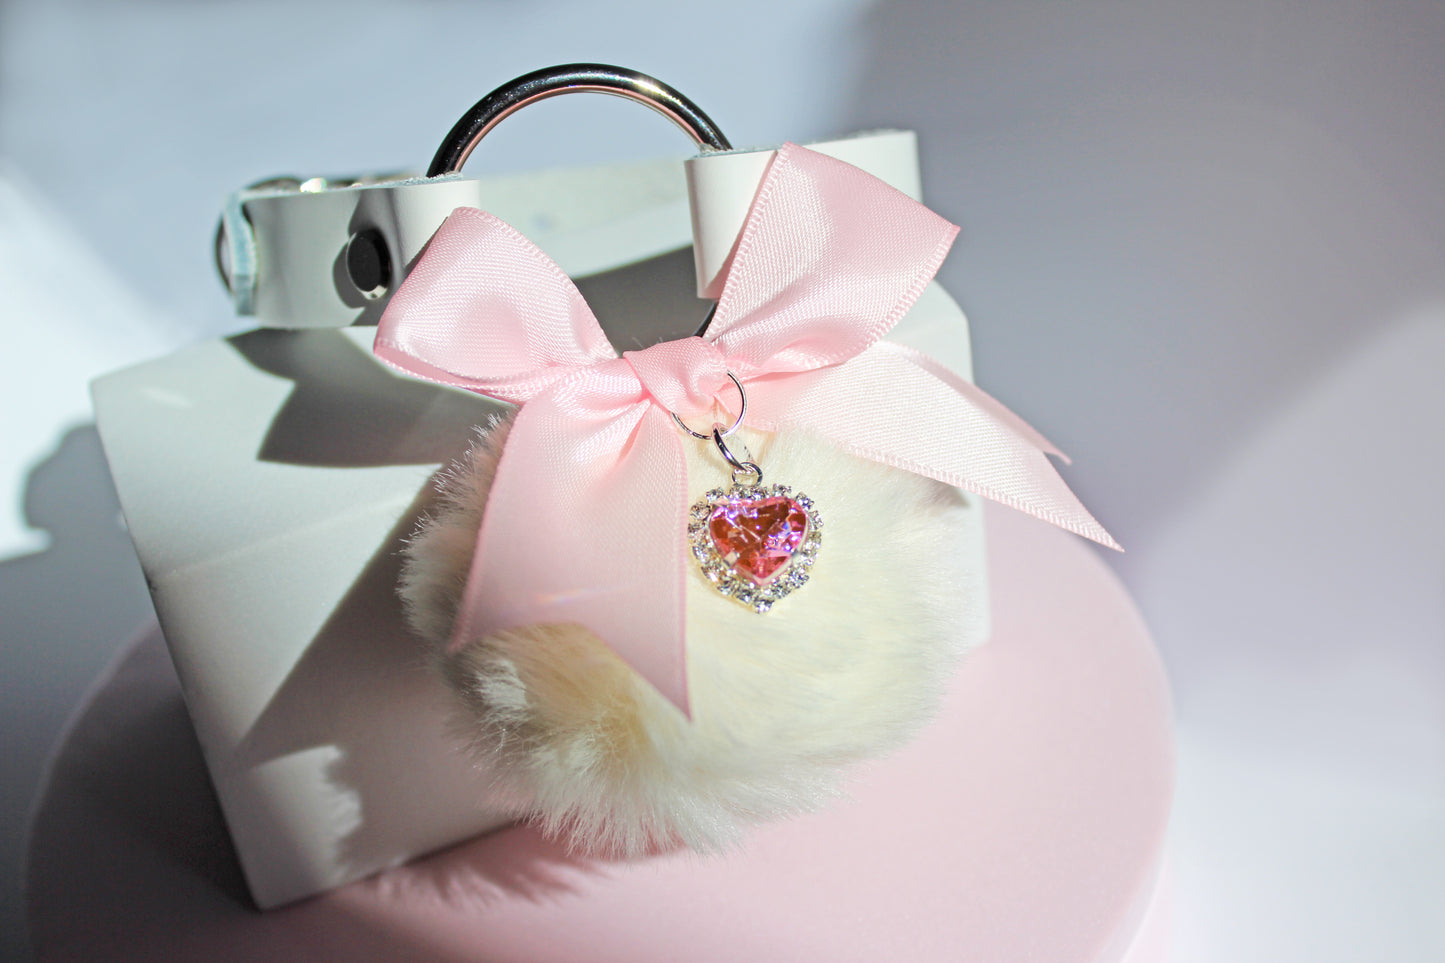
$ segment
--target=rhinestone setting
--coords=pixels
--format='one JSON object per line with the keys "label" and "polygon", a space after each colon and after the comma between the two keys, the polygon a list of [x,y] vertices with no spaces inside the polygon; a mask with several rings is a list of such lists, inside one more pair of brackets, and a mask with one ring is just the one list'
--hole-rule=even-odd
{"label": "rhinestone setting", "polygon": [[[784,485],[734,485],[729,489],[712,489],[689,509],[688,544],[705,577],[717,592],[760,614],[768,612],[774,604],[808,582],[821,545],[823,523],[811,498]],[[797,532],[799,517],[806,521]]]}

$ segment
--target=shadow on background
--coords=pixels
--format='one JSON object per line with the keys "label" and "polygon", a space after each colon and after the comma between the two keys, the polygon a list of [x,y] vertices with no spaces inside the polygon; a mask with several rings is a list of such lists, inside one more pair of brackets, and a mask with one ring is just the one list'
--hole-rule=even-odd
{"label": "shadow on background", "polygon": [[690,336],[700,327],[712,303],[696,296],[693,252],[690,246],[575,280],[578,288],[618,353],[644,348],[656,343]]}
{"label": "shadow on background", "polygon": [[[383,365],[366,348],[356,345],[339,329],[303,330],[258,329],[228,338],[230,345],[256,368],[294,382],[294,387],[272,422],[256,458],[261,461],[318,466],[349,467],[445,463],[464,451],[472,425],[482,424],[501,407],[478,396],[402,377]],[[432,430],[417,430],[424,422]]]}
{"label": "shadow on background", "polygon": [[572,876],[587,869],[531,830],[515,828],[500,831],[410,865],[399,879],[387,874],[339,891],[261,914],[252,908],[192,729],[181,704],[179,686],[159,632],[151,632],[126,650],[116,667],[84,707],[57,758],[36,819],[30,875],[36,946],[50,960],[134,960],[207,961],[392,959],[452,961],[475,958],[437,942],[433,935],[378,912],[389,891],[404,886],[408,899],[472,902],[480,912],[502,890],[537,900],[565,890]]}
{"label": "shadow on background", "polygon": [[[27,524],[48,533],[50,544],[45,551],[0,561],[0,672],[9,682],[0,709],[0,866],[20,866],[33,790],[38,783],[51,745],[88,684],[111,657],[120,635],[153,617],[149,598],[131,543],[119,520],[119,507],[94,426],[73,428],[62,437],[54,453],[31,470],[23,498]],[[23,959],[24,913],[14,888],[6,886],[0,916],[5,959]]]}

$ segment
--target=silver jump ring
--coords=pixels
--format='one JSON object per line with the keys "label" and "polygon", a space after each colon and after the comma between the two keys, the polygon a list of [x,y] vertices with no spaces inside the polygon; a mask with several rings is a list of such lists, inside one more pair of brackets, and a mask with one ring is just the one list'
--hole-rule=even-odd
{"label": "silver jump ring", "polygon": [[530,103],[566,93],[593,91],[635,100],[661,113],[685,131],[697,144],[711,150],[731,150],[731,145],[714,122],[689,99],[670,86],[639,72],[611,65],[580,63],[543,68],[510,81],[483,97],[457,122],[435,154],[427,173],[429,178],[459,171],[480,140],[506,117]]}
{"label": "silver jump ring", "polygon": [[[727,376],[737,388],[741,401],[740,411],[731,426],[720,432],[721,437],[727,437],[734,433],[743,423],[747,410],[747,397],[743,386],[738,378],[730,371],[725,371]],[[702,440],[712,440],[718,431],[716,426],[711,433],[700,433],[692,429],[674,412],[670,412],[675,423],[685,432],[695,438]],[[725,455],[732,461],[731,457],[724,448]]]}
{"label": "silver jump ring", "polygon": [[735,484],[750,486],[755,486],[760,484],[762,480],[762,470],[756,463],[740,460],[729,448],[726,444],[719,426],[715,426],[710,437],[724,458],[733,469],[732,477]]}

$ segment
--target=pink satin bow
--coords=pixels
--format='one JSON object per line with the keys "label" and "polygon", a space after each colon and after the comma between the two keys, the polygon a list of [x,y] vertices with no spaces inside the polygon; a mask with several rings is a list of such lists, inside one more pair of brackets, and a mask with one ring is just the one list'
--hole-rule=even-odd
{"label": "pink satin bow", "polygon": [[1115,543],[1068,489],[1044,456],[1060,452],[995,400],[921,353],[881,340],[917,299],[950,248],[958,229],[870,174],[792,143],[779,150],[753,202],[706,337],[685,338],[617,356],[577,289],[556,264],[505,222],[475,209],[460,208],[447,219],[390,303],[379,325],[374,350],[381,359],[406,372],[521,406],[496,470],[452,644],[532,623],[578,623],[587,627],[685,713],[688,709],[685,661],[686,514],[689,502],[682,436],[668,412],[687,418],[737,405],[728,370],[747,386],[749,427],[771,430],[786,426],[824,435],[851,453],[931,477],[1006,504],[1113,547]]}

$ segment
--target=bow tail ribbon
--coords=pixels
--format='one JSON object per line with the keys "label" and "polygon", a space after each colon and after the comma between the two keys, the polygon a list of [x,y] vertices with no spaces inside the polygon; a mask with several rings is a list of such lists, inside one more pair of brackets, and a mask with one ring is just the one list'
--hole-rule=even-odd
{"label": "bow tail ribbon", "polygon": [[824,436],[852,454],[930,477],[1027,513],[1115,549],[1118,545],[1077,499],[1048,461],[1046,453],[1062,456],[1055,447],[995,399],[920,352],[882,340],[846,363],[777,380],[763,379],[749,386],[751,424],[768,429],[799,428]]}
{"label": "bow tail ribbon", "polygon": [[685,636],[682,582],[687,499],[684,457],[676,426],[660,408],[643,400],[612,410],[578,412],[565,385],[520,407],[493,478],[452,646],[528,624],[584,624],[680,709],[688,711],[683,640]]}

